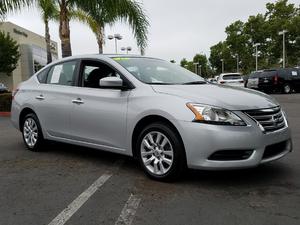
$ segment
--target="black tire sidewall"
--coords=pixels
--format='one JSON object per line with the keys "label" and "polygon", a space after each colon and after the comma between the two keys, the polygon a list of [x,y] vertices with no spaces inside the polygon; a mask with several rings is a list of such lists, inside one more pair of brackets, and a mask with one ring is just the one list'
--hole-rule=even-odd
{"label": "black tire sidewall", "polygon": [[[27,114],[23,119],[22,124],[22,128],[21,130],[24,143],[27,149],[31,151],[41,151],[41,148],[44,142],[44,140],[41,127],[39,121],[37,117],[34,113],[29,113],[31,114]],[[37,126],[38,130],[38,138],[36,144],[32,147],[31,147],[26,143],[23,130],[24,130],[24,125],[25,121],[29,118],[30,118],[34,120]]]}
{"label": "black tire sidewall", "polygon": [[[153,179],[163,181],[171,181],[180,177],[181,174],[184,170],[186,166],[185,153],[183,145],[181,139],[177,133],[175,132],[173,128],[166,124],[157,122],[159,123],[153,123],[145,127],[141,132],[138,138],[135,146],[138,159],[141,166],[148,176]],[[172,165],[170,169],[166,174],[162,175],[156,175],[150,172],[145,166],[142,159],[140,150],[142,139],[149,133],[154,131],[157,131],[162,133],[168,138],[171,143],[173,149],[174,155],[174,157]]]}

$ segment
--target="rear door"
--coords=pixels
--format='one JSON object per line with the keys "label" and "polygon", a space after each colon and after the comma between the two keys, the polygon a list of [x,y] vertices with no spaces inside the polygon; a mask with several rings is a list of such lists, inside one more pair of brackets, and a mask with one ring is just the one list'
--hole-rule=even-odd
{"label": "rear door", "polygon": [[80,67],[80,78],[79,85],[80,87],[77,92],[78,103],[74,102],[74,108],[71,114],[71,133],[74,139],[91,145],[101,146],[104,150],[119,151],[123,151],[126,141],[126,131],[127,113],[128,97],[130,93],[130,90],[113,89],[101,88],[99,84],[99,80],[105,77],[114,76],[120,76],[114,69],[105,63],[94,60],[83,60]]}
{"label": "rear door", "polygon": [[38,116],[43,128],[47,133],[49,135],[53,137],[65,138],[69,138],[70,126],[70,113],[74,106],[71,101],[76,97],[78,88],[74,87],[77,65],[77,61],[67,61],[53,66],[50,68],[45,83],[40,85],[39,89],[36,96],[36,103],[35,105]]}

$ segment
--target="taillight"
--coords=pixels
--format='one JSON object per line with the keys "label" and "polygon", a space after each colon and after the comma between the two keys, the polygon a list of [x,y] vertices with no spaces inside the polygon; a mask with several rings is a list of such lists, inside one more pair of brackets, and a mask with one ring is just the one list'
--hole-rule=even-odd
{"label": "taillight", "polygon": [[18,92],[19,90],[19,88],[18,88],[12,91],[12,99],[14,99],[14,98]]}
{"label": "taillight", "polygon": [[273,77],[273,81],[274,85],[277,85],[278,83],[278,74]]}
{"label": "taillight", "polygon": [[220,85],[221,84],[227,83],[224,81],[220,81]]}

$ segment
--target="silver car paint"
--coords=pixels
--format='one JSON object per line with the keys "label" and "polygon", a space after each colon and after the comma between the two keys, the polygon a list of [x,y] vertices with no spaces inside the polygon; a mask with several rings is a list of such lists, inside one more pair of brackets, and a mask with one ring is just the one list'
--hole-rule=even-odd
{"label": "silver car paint", "polygon": [[[280,105],[271,97],[256,91],[212,84],[198,85],[174,85],[170,86],[148,85],[139,81],[120,65],[108,56],[102,55],[91,55],[68,58],[64,60],[77,59],[93,59],[108,63],[127,78],[136,88],[128,91],[93,89],[44,84],[40,84],[35,76],[20,85],[20,90],[12,103],[12,121],[16,128],[19,128],[19,118],[21,111],[25,108],[30,108],[37,114],[43,130],[43,134],[46,139],[75,144],[128,155],[132,155],[132,137],[134,129],[138,122],[147,116],[154,115],[163,117],[170,121],[179,132],[183,141],[187,157],[188,167],[195,168],[216,169],[249,167],[264,163],[261,159],[264,149],[267,145],[290,139],[291,135],[287,126],[282,130],[265,135],[254,122],[239,110],[268,108]],[[187,102],[201,103],[220,107],[235,111],[249,125],[244,127],[208,125],[192,122],[194,115],[186,106]],[[220,162],[207,160],[208,156],[218,149],[248,149],[250,148],[256,151],[249,160]],[[82,99],[83,104],[74,104],[71,100]],[[292,149],[288,149],[285,153],[274,158],[280,158]],[[43,94],[44,100],[36,99]]]}

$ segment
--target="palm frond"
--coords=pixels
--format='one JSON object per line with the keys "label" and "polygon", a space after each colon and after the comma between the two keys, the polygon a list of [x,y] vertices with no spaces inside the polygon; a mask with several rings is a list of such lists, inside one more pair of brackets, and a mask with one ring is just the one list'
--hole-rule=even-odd
{"label": "palm frond", "polygon": [[26,6],[30,6],[35,3],[36,0],[1,0],[0,5],[0,15],[5,15],[9,12],[10,12],[21,9],[22,7]]}
{"label": "palm frond", "polygon": [[138,47],[143,51],[147,47],[148,33],[149,22],[147,17],[145,14],[141,3],[139,3],[134,0],[83,0],[85,1],[77,0],[69,0],[70,4],[74,4],[77,3],[76,6],[86,12],[88,12],[89,16],[96,22],[98,26],[103,26],[107,24],[111,25],[118,21],[128,23],[131,28],[132,28],[133,34],[137,42]]}

